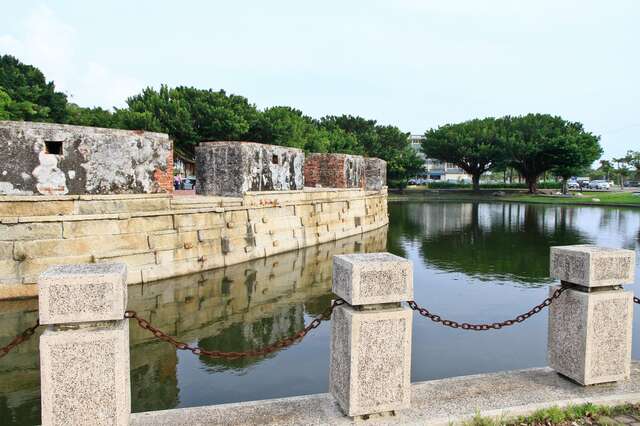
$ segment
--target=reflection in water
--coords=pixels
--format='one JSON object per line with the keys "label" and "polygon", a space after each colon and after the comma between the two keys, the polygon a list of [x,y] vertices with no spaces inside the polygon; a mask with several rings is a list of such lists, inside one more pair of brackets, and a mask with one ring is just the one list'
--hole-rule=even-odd
{"label": "reflection in water", "polygon": [[[390,230],[382,229],[362,236],[195,275],[149,284],[129,287],[129,307],[165,331],[185,341],[211,349],[238,351],[256,349],[293,333],[330,304],[331,255],[358,251],[373,252],[387,250],[413,261],[416,300],[441,316],[467,322],[493,322],[515,317],[547,297],[549,246],[588,243],[639,250],[640,244],[640,209],[620,209],[496,203],[402,203],[390,203]],[[326,322],[300,343],[265,357],[231,360],[210,359],[175,350],[171,345],[154,340],[147,332],[135,326],[131,327],[131,357],[132,401],[134,412],[325,392],[328,380],[329,327]],[[504,330],[473,333],[441,327],[420,318],[414,319],[412,381],[546,365],[546,337],[547,315],[545,310],[524,323]],[[33,339],[0,361],[0,418],[3,424],[37,424],[39,420],[39,384],[37,338]],[[0,302],[0,345],[36,321],[37,301]],[[640,353],[640,339],[634,339],[634,358]],[[635,330],[640,326],[640,317],[635,316]]]}
{"label": "reflection in water", "polygon": [[[582,244],[590,242],[588,237],[572,226],[577,210],[544,206],[507,203],[495,204],[461,203],[415,203],[406,205],[392,204],[394,220],[400,218],[403,222],[398,229],[408,230],[404,237],[419,244],[421,257],[427,266],[450,272],[461,272],[484,281],[496,280],[510,282],[516,281],[530,285],[540,285],[548,283],[549,246],[561,244]],[[403,234],[393,232],[393,236],[398,237]]]}
{"label": "reflection in water", "polygon": [[[331,301],[331,255],[355,252],[376,252],[385,250],[388,229],[382,229],[338,241],[198,274],[142,285],[129,286],[129,308],[148,319],[156,326],[181,340],[197,344],[205,348],[232,351],[256,349],[292,334],[304,326],[305,321],[325,310]],[[182,395],[181,387],[187,387],[195,374],[204,374],[209,390],[213,386],[207,375],[213,373],[212,379],[224,380],[229,388],[242,386],[239,382],[250,371],[281,355],[277,351],[267,357],[232,360],[212,359],[186,354],[193,359],[183,362],[171,345],[156,340],[133,323],[130,329],[131,357],[132,406],[136,412],[171,408],[192,403],[192,398]],[[0,416],[3,424],[36,424],[40,423],[38,335],[0,361]],[[0,344],[4,342],[37,319],[37,299],[0,303]],[[199,363],[192,371],[179,371],[194,359]],[[298,351],[308,344],[306,340],[291,349]],[[244,398],[232,392],[227,397],[233,400]],[[325,388],[310,386],[311,392],[320,392]]]}

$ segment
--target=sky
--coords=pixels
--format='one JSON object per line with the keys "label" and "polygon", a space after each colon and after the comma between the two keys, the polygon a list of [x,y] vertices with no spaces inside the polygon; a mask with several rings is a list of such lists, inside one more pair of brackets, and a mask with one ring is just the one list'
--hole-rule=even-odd
{"label": "sky", "polygon": [[417,134],[441,125],[481,117],[525,114],[530,112],[549,113],[583,123],[588,131],[601,136],[606,158],[622,156],[629,149],[640,150],[640,1],[634,0],[487,0],[285,1],[146,1],[61,1],[0,0],[0,54],[10,54],[41,69],[72,101],[82,106],[123,107],[127,98],[147,86],[180,85],[217,89],[244,96],[261,108],[279,105],[292,106],[313,117],[346,114],[358,115]]}

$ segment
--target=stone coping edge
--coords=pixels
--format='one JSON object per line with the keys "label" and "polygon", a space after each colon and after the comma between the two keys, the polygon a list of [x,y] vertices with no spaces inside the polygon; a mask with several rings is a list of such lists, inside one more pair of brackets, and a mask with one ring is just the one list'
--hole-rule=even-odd
{"label": "stone coping edge", "polygon": [[106,213],[67,215],[25,216],[12,216],[0,217],[0,223],[5,224],[27,223],[38,222],[57,222],[80,221],[90,220],[127,219],[138,217],[147,217],[188,214],[209,213],[223,213],[229,211],[251,210],[272,208],[294,206],[311,205],[320,203],[351,202],[361,199],[380,197],[384,194],[374,193],[372,194],[366,194],[361,198],[356,199],[347,197],[343,198],[327,198],[310,200],[288,201],[275,204],[267,204],[220,206],[199,207],[149,211],[142,211],[115,213]]}
{"label": "stone coping edge", "polygon": [[[478,414],[499,419],[531,414],[537,410],[554,406],[564,407],[571,405],[590,403],[609,406],[640,402],[640,362],[633,360],[631,379],[624,382],[584,387],[561,377],[548,367],[464,376],[421,382],[412,384],[412,405],[410,409],[398,411],[394,416],[371,416],[367,423],[378,424],[395,424],[446,425],[463,423]],[[192,424],[207,425],[222,424],[229,425],[252,424],[287,425],[329,425],[363,423],[360,419],[354,419],[344,416],[331,396],[327,393],[284,398],[138,413],[132,414],[130,425],[182,425]]]}

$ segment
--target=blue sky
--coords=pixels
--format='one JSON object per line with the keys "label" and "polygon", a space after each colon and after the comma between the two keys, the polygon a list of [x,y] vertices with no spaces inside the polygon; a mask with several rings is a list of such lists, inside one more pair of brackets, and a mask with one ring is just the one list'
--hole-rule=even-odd
{"label": "blue sky", "polygon": [[181,85],[220,89],[245,96],[259,107],[291,105],[314,117],[345,113],[364,116],[417,134],[442,124],[478,117],[544,112],[583,122],[588,130],[601,135],[606,157],[622,156],[628,148],[640,151],[640,0],[437,1],[417,0],[296,2],[292,1],[51,1],[2,1],[0,21],[0,53],[9,53],[42,69],[73,101],[85,106],[122,107],[126,98],[146,86]]}

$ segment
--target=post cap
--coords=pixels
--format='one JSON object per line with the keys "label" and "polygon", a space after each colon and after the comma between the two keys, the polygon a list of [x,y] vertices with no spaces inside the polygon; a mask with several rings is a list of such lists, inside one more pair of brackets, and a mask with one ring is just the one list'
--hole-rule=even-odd
{"label": "post cap", "polygon": [[125,264],[117,263],[102,263],[98,264],[64,265],[51,267],[41,274],[38,280],[39,298],[39,316],[41,324],[57,324],[114,320],[123,320],[127,302],[127,268]]}
{"label": "post cap", "polygon": [[602,247],[591,245],[551,246],[550,267],[550,277],[585,287],[593,287],[612,286],[633,283],[635,272],[635,252],[630,250]]}
{"label": "post cap", "polygon": [[332,290],[334,294],[343,299],[350,305],[360,305],[401,302],[413,299],[413,284],[412,265],[410,261],[389,253],[371,253],[367,254],[357,254],[337,255],[333,256],[333,271]]}

